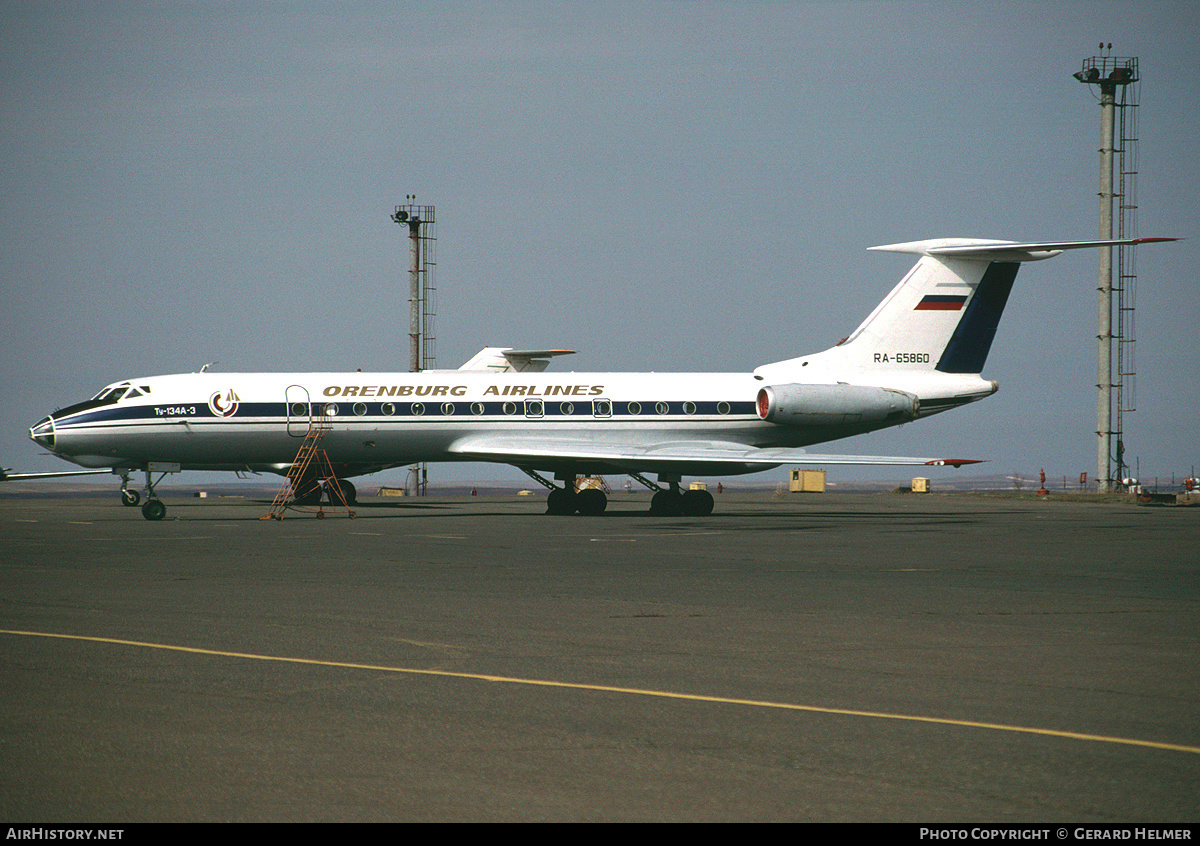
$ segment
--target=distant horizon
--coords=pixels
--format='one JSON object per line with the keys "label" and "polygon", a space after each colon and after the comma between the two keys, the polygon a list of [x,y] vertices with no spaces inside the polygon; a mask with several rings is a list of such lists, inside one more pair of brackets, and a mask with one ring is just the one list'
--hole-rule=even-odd
{"label": "distant horizon", "polygon": [[[1039,474],[961,474],[940,478],[915,473],[911,476],[855,480],[826,478],[827,492],[887,492],[910,485],[914,478],[929,478],[931,493],[1010,492],[1034,492],[1041,486]],[[188,482],[184,474],[171,474],[155,487],[160,491],[248,490],[273,492],[283,484],[284,477],[264,475],[254,478],[217,478],[209,473],[207,481]],[[0,484],[0,498],[7,492],[18,494],[22,485],[41,493],[69,495],[74,487],[100,491],[111,488],[115,495],[120,482],[117,476],[98,475],[77,478],[17,480]],[[543,497],[546,491],[529,479],[482,479],[429,480],[429,491],[451,491],[468,492],[473,486],[481,491],[518,493],[522,489]],[[716,493],[718,482],[726,492],[768,492],[788,488],[788,478],[778,478],[770,481],[749,477],[733,477],[716,481],[687,477],[683,483],[685,487],[692,481],[704,482],[712,493]],[[1095,492],[1094,485],[1080,486],[1078,477],[1046,474],[1046,488],[1052,492],[1079,493]],[[361,495],[372,495],[381,488],[403,489],[403,480],[380,479],[373,476],[349,478]],[[1141,479],[1140,483],[1146,490],[1168,492],[1182,488],[1186,475],[1173,478]],[[615,495],[625,493],[625,475],[606,474],[604,478]],[[143,472],[131,474],[130,488],[140,489],[143,485]],[[631,493],[653,493],[635,481]],[[614,479],[622,479],[619,484],[613,485]]]}

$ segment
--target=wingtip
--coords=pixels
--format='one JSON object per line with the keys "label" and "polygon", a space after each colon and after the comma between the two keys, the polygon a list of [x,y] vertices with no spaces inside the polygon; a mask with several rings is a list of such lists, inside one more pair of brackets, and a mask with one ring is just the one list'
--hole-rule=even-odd
{"label": "wingtip", "polygon": [[933,466],[951,466],[957,468],[963,465],[972,464],[984,463],[984,460],[958,459],[937,459],[926,462],[926,465]]}

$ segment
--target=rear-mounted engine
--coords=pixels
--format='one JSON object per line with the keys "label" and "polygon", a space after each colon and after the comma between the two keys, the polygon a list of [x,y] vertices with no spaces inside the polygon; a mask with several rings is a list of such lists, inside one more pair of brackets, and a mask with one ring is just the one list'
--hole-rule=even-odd
{"label": "rear-mounted engine", "polygon": [[919,398],[906,392],[885,388],[836,384],[830,385],[786,384],[761,388],[757,396],[757,413],[763,419],[774,424],[800,426],[825,426],[871,424],[899,424],[916,418],[919,406]]}

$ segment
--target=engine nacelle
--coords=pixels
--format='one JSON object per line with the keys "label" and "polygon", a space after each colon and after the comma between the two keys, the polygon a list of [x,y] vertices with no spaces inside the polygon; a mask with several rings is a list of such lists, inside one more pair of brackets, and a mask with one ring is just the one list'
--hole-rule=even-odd
{"label": "engine nacelle", "polygon": [[785,384],[761,388],[757,396],[757,412],[762,419],[775,424],[796,426],[895,425],[915,419],[919,408],[919,398],[913,394],[888,388],[846,385]]}

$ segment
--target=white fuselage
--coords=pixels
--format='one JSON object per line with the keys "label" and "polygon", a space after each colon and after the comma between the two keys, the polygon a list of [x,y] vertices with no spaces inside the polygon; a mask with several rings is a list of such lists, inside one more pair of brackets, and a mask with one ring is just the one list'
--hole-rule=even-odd
{"label": "white fuselage", "polygon": [[[316,404],[324,404],[331,426],[322,444],[347,476],[420,461],[479,460],[455,447],[481,434],[509,439],[633,446],[677,442],[716,442],[757,447],[801,447],[895,424],[867,424],[850,420],[834,425],[782,426],[764,421],[756,411],[756,396],[765,383],[754,374],[504,373],[477,371],[432,371],[423,373],[200,373],[130,379],[124,396],[98,404],[94,401],[62,410],[33,428],[33,437],[61,457],[86,467],[144,467],[151,462],[178,464],[181,469],[266,470],[285,473],[310,425]],[[996,386],[975,376],[922,373],[891,373],[886,386],[907,391],[932,404],[918,417],[991,394]],[[530,469],[555,469],[561,461],[531,459],[517,463]],[[829,376],[813,367],[813,378],[824,382]]]}

